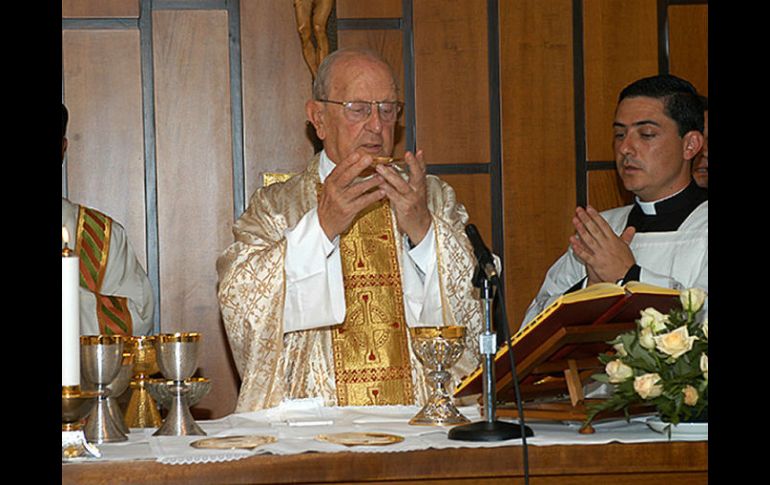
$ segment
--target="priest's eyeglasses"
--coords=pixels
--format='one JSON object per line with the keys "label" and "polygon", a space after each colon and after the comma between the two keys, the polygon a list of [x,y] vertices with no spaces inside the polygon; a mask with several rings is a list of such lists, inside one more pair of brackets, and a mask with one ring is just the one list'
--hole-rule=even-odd
{"label": "priest's eyeglasses", "polygon": [[377,106],[379,116],[383,123],[392,123],[396,121],[403,107],[403,103],[396,101],[339,101],[324,99],[319,99],[320,102],[336,104],[343,106],[343,112],[346,119],[354,124],[368,120],[372,112],[373,106]]}

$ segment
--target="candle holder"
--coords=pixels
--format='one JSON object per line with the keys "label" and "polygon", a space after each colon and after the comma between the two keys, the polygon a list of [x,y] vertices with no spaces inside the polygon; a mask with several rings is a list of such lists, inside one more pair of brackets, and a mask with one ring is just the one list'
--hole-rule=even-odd
{"label": "candle holder", "polygon": [[207,435],[194,420],[190,412],[187,397],[189,390],[185,380],[190,378],[197,368],[197,356],[201,335],[197,333],[158,334],[156,345],[159,366],[162,374],[173,382],[169,389],[173,394],[168,414],[162,425],[153,435],[158,436]]}
{"label": "candle holder", "polygon": [[147,385],[156,380],[149,377],[158,372],[157,354],[155,346],[156,336],[136,336],[130,337],[127,346],[134,357],[133,370],[133,377],[130,382],[131,396],[125,412],[124,423],[129,428],[158,428],[162,422],[157,404],[147,390]]}
{"label": "candle holder", "polygon": [[118,375],[121,368],[123,348],[123,337],[118,335],[92,335],[90,336],[81,336],[81,369],[84,379],[96,385],[98,396],[96,404],[89,414],[85,429],[86,437],[89,441],[99,443],[127,441],[127,436],[117,426],[110,415],[108,407],[108,398],[111,392],[108,386]]}
{"label": "candle holder", "polygon": [[62,386],[62,461],[101,457],[100,450],[87,441],[83,431],[81,422],[89,413],[95,404],[98,396],[97,391],[81,391],[80,386]]}
{"label": "candle holder", "polygon": [[446,326],[444,327],[415,327],[410,329],[412,348],[420,361],[429,371],[426,378],[432,389],[431,393],[425,405],[408,423],[414,425],[455,425],[471,422],[461,414],[454,404],[447,388],[447,383],[452,375],[447,370],[458,361],[464,350],[465,327],[459,326]]}

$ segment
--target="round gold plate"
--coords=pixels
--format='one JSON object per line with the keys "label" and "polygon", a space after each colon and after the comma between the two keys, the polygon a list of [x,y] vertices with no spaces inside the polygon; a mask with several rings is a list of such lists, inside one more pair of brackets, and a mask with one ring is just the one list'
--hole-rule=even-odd
{"label": "round gold plate", "polygon": [[276,438],[274,436],[260,435],[240,435],[236,436],[216,437],[203,439],[190,443],[190,446],[201,449],[253,449],[262,445],[275,442]]}
{"label": "round gold plate", "polygon": [[317,440],[347,446],[381,446],[393,444],[403,441],[404,437],[396,435],[383,433],[357,432],[342,432],[344,433],[327,434],[315,436]]}

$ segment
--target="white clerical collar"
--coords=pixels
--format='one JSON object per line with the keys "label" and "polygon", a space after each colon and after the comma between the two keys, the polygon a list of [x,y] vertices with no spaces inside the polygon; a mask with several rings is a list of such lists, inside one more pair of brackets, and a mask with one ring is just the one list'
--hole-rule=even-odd
{"label": "white clerical collar", "polygon": [[334,162],[330,160],[326,154],[325,150],[322,150],[320,155],[319,166],[319,174],[320,182],[323,183],[328,176],[336,166]]}
{"label": "white clerical collar", "polygon": [[649,202],[645,202],[640,200],[638,196],[635,196],[635,201],[639,206],[645,215],[657,215],[656,204],[676,196],[685,190],[687,187],[686,185],[684,188],[677,192],[671,195],[655,201]]}

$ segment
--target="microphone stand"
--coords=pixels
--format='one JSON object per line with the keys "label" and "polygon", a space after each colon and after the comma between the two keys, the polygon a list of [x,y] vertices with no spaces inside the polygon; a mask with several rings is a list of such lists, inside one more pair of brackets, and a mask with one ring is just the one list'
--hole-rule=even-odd
{"label": "microphone stand", "polygon": [[[468,441],[499,441],[522,438],[526,441],[526,436],[533,436],[532,430],[523,424],[523,416],[520,415],[520,425],[496,420],[496,396],[494,358],[497,343],[492,324],[492,303],[494,291],[493,281],[497,284],[498,277],[490,279],[478,265],[474,277],[474,286],[481,289],[481,294],[483,302],[483,316],[485,324],[484,332],[479,337],[480,352],[483,357],[483,401],[485,420],[483,421],[456,426],[449,430],[448,438],[453,440]],[[515,367],[511,369],[513,380],[517,383]],[[502,322],[506,327],[508,322]],[[508,354],[512,354],[510,348]]]}

